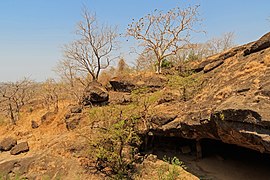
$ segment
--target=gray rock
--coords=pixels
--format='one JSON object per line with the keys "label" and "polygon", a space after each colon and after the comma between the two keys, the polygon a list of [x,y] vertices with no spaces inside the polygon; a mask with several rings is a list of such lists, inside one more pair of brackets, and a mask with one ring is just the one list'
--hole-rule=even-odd
{"label": "gray rock", "polygon": [[22,142],[18,144],[11,149],[10,154],[13,155],[17,155],[24,152],[28,152],[29,151],[29,147],[27,142]]}
{"label": "gray rock", "polygon": [[12,149],[12,147],[13,147],[17,144],[17,140],[11,137],[10,137],[3,139],[0,143],[0,151],[8,151]]}

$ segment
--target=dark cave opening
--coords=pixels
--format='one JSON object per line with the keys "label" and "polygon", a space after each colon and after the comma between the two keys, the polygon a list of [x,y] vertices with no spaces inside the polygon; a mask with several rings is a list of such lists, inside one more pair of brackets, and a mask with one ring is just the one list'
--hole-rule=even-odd
{"label": "dark cave opening", "polygon": [[270,175],[270,154],[266,154],[246,148],[231,144],[227,144],[222,142],[223,141],[208,139],[203,139],[199,141],[201,152],[202,158],[198,157],[198,153],[197,152],[198,148],[197,146],[198,144],[196,140],[188,139],[177,137],[153,136],[148,136],[148,147],[146,153],[151,153],[157,155],[158,159],[163,160],[164,156],[172,158],[176,157],[185,163],[189,172],[195,175],[200,178],[205,177],[212,179],[269,179]]}

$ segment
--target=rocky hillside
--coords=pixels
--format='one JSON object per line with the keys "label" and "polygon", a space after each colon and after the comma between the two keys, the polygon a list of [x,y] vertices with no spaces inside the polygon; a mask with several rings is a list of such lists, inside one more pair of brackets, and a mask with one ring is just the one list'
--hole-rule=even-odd
{"label": "rocky hillside", "polygon": [[[257,41],[242,46],[236,47],[228,51],[205,59],[190,65],[190,69],[196,74],[190,75],[200,77],[201,82],[199,91],[193,98],[185,102],[166,102],[156,106],[155,109],[160,113],[159,122],[156,121],[157,118],[152,118],[153,126],[151,130],[154,134],[165,136],[175,136],[198,140],[206,138],[220,140],[225,143],[234,144],[245,147],[264,153],[270,153],[270,112],[269,114],[270,103],[270,32]],[[164,108],[166,111],[159,112]]]}
{"label": "rocky hillside", "polygon": [[[96,129],[112,127],[113,123],[121,120],[136,119],[139,134],[145,146],[140,147],[141,151],[147,151],[147,147],[151,148],[151,138],[155,136],[172,139],[177,137],[195,140],[197,149],[197,155],[200,155],[200,141],[206,139],[216,140],[229,144],[233,144],[268,154],[270,153],[270,32],[257,41],[231,49],[227,51],[202,60],[168,70],[162,75],[151,73],[139,73],[127,74],[111,79],[105,90],[99,83],[93,83],[86,88],[82,106],[71,106],[66,102],[61,102],[58,111],[49,111],[36,106],[26,107],[20,115],[20,119],[16,126],[10,125],[0,125],[0,179],[14,179],[18,178],[39,179],[103,179],[110,178],[107,173],[114,170],[106,167],[103,172],[99,173],[93,169],[97,165],[91,157],[95,155],[89,148],[91,143],[100,137]],[[160,177],[159,167],[164,167],[164,163],[145,152],[146,156],[140,154],[142,161],[135,165],[141,171],[133,177],[137,179],[156,179]],[[199,179],[179,166],[182,178],[191,179]],[[189,153],[190,149],[186,147],[180,150],[184,153]],[[170,167],[166,165],[166,173]]]}

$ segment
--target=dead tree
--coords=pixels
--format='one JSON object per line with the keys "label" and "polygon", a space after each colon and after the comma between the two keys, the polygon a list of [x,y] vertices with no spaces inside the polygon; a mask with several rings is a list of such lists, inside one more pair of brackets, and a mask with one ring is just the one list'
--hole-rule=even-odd
{"label": "dead tree", "polygon": [[157,73],[161,72],[162,63],[164,59],[170,56],[174,55],[180,50],[186,47],[186,45],[190,43],[191,32],[194,31],[194,25],[199,21],[198,16],[198,5],[193,7],[189,7],[184,9],[174,8],[164,13],[161,11],[156,10],[152,13],[145,16],[141,18],[137,21],[133,20],[133,21],[128,27],[127,31],[127,35],[134,38],[140,42],[140,46],[144,47],[146,51],[151,51],[155,56],[157,64]]}
{"label": "dead tree", "polygon": [[76,34],[78,35],[78,39],[74,41],[69,44],[64,46],[64,58],[73,62],[75,66],[78,71],[85,72],[91,76],[93,81],[97,81],[100,73],[102,69],[106,69],[109,65],[111,60],[115,58],[111,58],[112,51],[116,49],[117,45],[116,39],[118,35],[116,27],[109,26],[107,25],[103,25],[99,24],[97,18],[95,14],[90,14],[85,8],[83,11],[83,21],[79,22],[77,28]]}
{"label": "dead tree", "polygon": [[10,117],[12,124],[14,124],[15,126],[17,119],[18,121],[20,111],[22,107],[26,104],[32,99],[33,99],[34,91],[34,87],[33,89],[34,84],[33,82],[26,78],[20,81],[4,83],[0,86],[0,105],[1,111],[5,113]]}

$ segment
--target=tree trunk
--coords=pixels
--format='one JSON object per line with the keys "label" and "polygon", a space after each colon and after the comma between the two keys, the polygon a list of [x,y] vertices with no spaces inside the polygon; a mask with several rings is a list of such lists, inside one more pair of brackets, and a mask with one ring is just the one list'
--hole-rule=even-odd
{"label": "tree trunk", "polygon": [[159,74],[161,73],[162,65],[162,60],[158,60],[158,63],[156,67],[157,69],[156,68],[156,73]]}
{"label": "tree trunk", "polygon": [[11,121],[13,125],[16,125],[16,122],[14,114],[13,109],[11,104],[9,104],[9,108]]}

